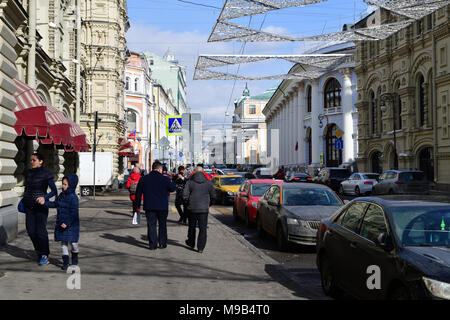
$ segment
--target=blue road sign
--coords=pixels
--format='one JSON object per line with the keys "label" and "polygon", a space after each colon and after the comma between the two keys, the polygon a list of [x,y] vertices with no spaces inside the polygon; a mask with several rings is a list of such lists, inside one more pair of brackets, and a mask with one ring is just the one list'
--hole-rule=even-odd
{"label": "blue road sign", "polygon": [[336,150],[342,150],[344,145],[343,140],[335,140],[335,144],[334,146]]}

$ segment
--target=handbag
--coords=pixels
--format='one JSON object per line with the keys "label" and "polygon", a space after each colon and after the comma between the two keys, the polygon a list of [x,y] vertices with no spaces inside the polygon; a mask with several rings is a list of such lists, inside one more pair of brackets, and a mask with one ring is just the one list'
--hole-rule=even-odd
{"label": "handbag", "polygon": [[140,212],[134,212],[132,222],[133,225],[139,225],[140,223]]}
{"label": "handbag", "polygon": [[25,207],[22,199],[18,204],[18,212],[25,213]]}

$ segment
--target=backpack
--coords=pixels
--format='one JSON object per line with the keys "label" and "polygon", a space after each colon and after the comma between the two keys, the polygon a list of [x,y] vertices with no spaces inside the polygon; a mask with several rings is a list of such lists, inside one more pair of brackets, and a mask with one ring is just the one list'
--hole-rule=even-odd
{"label": "backpack", "polygon": [[129,190],[131,194],[135,194],[136,192],[137,187],[137,183],[136,182],[132,182],[132,183],[129,188]]}

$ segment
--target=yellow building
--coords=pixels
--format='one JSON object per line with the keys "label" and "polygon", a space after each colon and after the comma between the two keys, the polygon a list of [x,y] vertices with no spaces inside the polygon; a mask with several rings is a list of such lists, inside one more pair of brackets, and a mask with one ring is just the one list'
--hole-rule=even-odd
{"label": "yellow building", "polygon": [[[398,169],[419,169],[425,172],[428,179],[436,183],[436,188],[449,190],[450,182],[450,64],[448,54],[450,47],[449,23],[450,5],[415,22],[408,27],[382,41],[363,41],[357,43],[356,54],[357,93],[358,125],[358,167],[361,172],[380,172],[395,168],[398,161]],[[378,10],[356,24],[356,28],[394,22],[401,19],[383,10]]]}

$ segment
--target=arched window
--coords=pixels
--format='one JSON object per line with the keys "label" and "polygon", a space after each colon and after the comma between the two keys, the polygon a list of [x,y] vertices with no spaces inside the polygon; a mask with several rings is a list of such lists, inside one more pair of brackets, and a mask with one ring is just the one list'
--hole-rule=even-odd
{"label": "arched window", "polygon": [[129,86],[130,78],[128,77],[126,77],[125,88],[127,90],[129,90]]}
{"label": "arched window", "polygon": [[309,114],[312,110],[312,87],[310,86],[308,86],[307,91],[307,111]]}
{"label": "arched window", "polygon": [[307,161],[308,165],[312,164],[312,139],[311,135],[312,133],[311,128],[308,128],[307,131],[307,135],[306,140],[308,148],[308,157]]}
{"label": "arched window", "polygon": [[324,93],[324,107],[326,108],[330,108],[337,107],[341,106],[341,86],[339,82],[334,78],[332,78],[326,83]]}
{"label": "arched window", "polygon": [[373,153],[371,157],[371,172],[376,173],[380,173],[381,175],[382,171],[381,156],[382,155],[381,152],[377,151]]}
{"label": "arched window", "polygon": [[402,129],[402,120],[401,116],[402,108],[402,101],[400,96],[398,96],[397,108],[397,129]]}
{"label": "arched window", "polygon": [[418,86],[417,91],[419,94],[419,112],[420,126],[423,126],[425,123],[425,96],[424,83],[424,79],[423,75],[421,75],[418,80]]}
{"label": "arched window", "polygon": [[331,124],[328,128],[326,135],[326,166],[329,167],[338,167],[343,162],[342,153],[342,149],[337,149],[335,145],[336,141],[342,140],[343,139],[338,139],[336,135],[336,130],[337,132],[338,128],[335,124]]}
{"label": "arched window", "polygon": [[375,97],[375,93],[371,90],[369,94],[370,102],[371,122],[371,130],[372,134],[376,134],[378,126],[377,127],[378,115],[378,109],[377,102]]}
{"label": "arched window", "polygon": [[134,85],[134,91],[138,91],[138,89],[139,79],[137,78],[135,78]]}
{"label": "arched window", "polygon": [[424,149],[419,153],[419,169],[424,172],[425,176],[428,181],[434,181],[434,167],[433,152],[433,148],[429,147]]}
{"label": "arched window", "polygon": [[127,128],[128,132],[132,132],[136,130],[137,130],[137,113],[133,111],[129,110],[128,109],[127,116]]}

